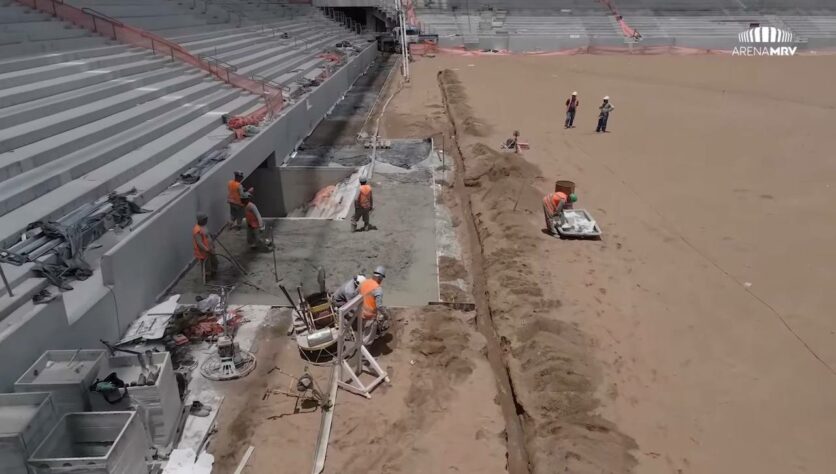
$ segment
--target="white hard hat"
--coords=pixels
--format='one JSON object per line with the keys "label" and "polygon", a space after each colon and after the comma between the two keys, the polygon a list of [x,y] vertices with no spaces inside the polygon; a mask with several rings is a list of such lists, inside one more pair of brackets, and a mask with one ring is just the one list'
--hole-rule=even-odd
{"label": "white hard hat", "polygon": [[572,96],[577,96],[578,94],[577,90],[576,92],[575,90],[573,93],[572,91]]}
{"label": "white hard hat", "polygon": [[375,268],[374,273],[375,275],[379,275],[380,277],[385,278],[385,268],[382,266],[377,266],[379,267]]}
{"label": "white hard hat", "polygon": [[605,96],[604,95],[603,100],[608,100],[610,99],[609,96]]}
{"label": "white hard hat", "polygon": [[362,275],[359,275],[355,276],[355,283],[358,285],[362,283],[366,280],[366,277]]}

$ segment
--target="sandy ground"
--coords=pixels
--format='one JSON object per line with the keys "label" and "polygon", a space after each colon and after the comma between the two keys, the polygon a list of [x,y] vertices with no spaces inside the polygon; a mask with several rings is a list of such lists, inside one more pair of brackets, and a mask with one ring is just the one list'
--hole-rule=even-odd
{"label": "sandy ground", "polygon": [[[342,390],[338,393],[333,428],[325,473],[385,473],[476,472],[491,474],[504,472],[503,424],[494,400],[495,390],[488,366],[481,354],[484,343],[473,329],[472,314],[433,307],[396,310],[393,334],[377,343],[370,349],[391,377],[391,384],[379,386],[370,401]],[[270,390],[292,387],[290,375],[299,376],[307,364],[298,355],[294,345],[279,327],[265,329],[259,337],[258,368],[250,377],[227,383],[225,405],[218,417],[218,432],[208,447],[216,458],[214,472],[232,473],[249,446],[255,449],[244,473],[310,472],[320,415],[313,405],[297,403],[295,399]],[[327,383],[328,369],[307,365],[323,389]]]}
{"label": "sandy ground", "polygon": [[[836,271],[834,208],[836,162],[829,158],[836,143],[831,127],[836,95],[829,86],[836,64],[821,58],[650,57],[589,57],[554,58],[442,57],[415,62],[412,81],[391,104],[384,127],[387,136],[427,136],[447,127],[437,72],[450,69],[443,79],[464,160],[464,177],[479,236],[491,313],[502,343],[521,414],[532,472],[758,473],[829,472],[834,462],[836,391],[832,282]],[[541,199],[558,177],[578,182],[579,206],[592,212],[605,231],[602,241],[559,241],[543,233]],[[497,154],[493,150],[515,128],[533,147],[521,157]],[[607,135],[595,135],[595,110],[602,95],[610,95],[615,107]],[[562,102],[573,89],[580,92],[581,107],[573,130],[563,130]]]}

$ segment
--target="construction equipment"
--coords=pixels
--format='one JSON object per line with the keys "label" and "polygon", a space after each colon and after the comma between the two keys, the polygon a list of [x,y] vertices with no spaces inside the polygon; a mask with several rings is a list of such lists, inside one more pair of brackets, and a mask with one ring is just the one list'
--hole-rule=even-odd
{"label": "construction equipment", "polygon": [[588,211],[581,209],[565,209],[563,212],[563,218],[559,223],[556,218],[552,218],[552,223],[554,231],[562,238],[599,239],[602,234],[600,227]]}
{"label": "construction equipment", "polygon": [[82,280],[93,274],[83,255],[84,250],[111,228],[125,228],[131,225],[133,221],[132,214],[147,212],[129,200],[128,196],[136,193],[136,188],[123,193],[112,192],[104,199],[86,204],[55,221],[39,221],[30,223],[20,241],[0,252],[0,262],[20,266],[26,263],[35,263],[33,270],[36,275],[46,278],[54,285],[64,290],[73,289],[65,282],[71,278]]}
{"label": "construction equipment", "polygon": [[[287,387],[268,389],[263,396],[261,400],[266,400],[272,394],[278,394],[297,399],[293,412],[294,414],[315,411],[317,407],[322,407],[326,409],[330,408],[328,397],[320,388],[306,366],[303,371],[303,374],[298,378],[284,371],[278,367],[274,367],[268,371],[268,374],[275,371],[287,377],[289,380]],[[313,403],[313,409],[307,408]]]}
{"label": "construction equipment", "polygon": [[[332,359],[336,354],[336,345],[340,322],[337,316],[338,313],[331,303],[331,297],[327,290],[304,296],[301,286],[297,287],[298,302],[294,302],[286,288],[280,285],[282,291],[294,309],[294,315],[292,327],[299,350],[306,359],[315,364],[322,364]],[[324,272],[321,268],[318,277],[320,290],[324,289],[325,277]]]}
{"label": "construction equipment", "polygon": [[234,335],[228,324],[228,307],[227,298],[228,294],[227,287],[220,285],[220,299],[214,310],[215,314],[222,318],[224,334],[218,337],[217,346],[217,352],[208,357],[200,367],[201,374],[209,380],[218,381],[231,380],[246,376],[255,369],[257,362],[255,356],[251,352],[241,349],[238,344],[234,342]]}

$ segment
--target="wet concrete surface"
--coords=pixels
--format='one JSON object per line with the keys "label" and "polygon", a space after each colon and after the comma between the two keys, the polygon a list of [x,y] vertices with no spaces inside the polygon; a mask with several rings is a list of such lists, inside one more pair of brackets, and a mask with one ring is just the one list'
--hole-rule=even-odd
{"label": "wet concrete surface", "polygon": [[[231,262],[221,256],[218,278],[208,284],[237,285],[229,300],[233,303],[288,304],[277,285],[282,284],[295,294],[296,287],[301,284],[308,293],[317,291],[317,273],[320,266],[325,267],[328,289],[333,290],[353,275],[360,273],[369,275],[378,264],[387,267],[387,277],[383,284],[386,304],[392,306],[422,305],[438,299],[438,279],[436,263],[435,222],[431,172],[419,165],[416,169],[393,173],[376,172],[371,182],[375,195],[375,209],[370,219],[376,230],[351,233],[349,220],[279,219],[271,221],[276,252],[277,283],[275,278],[272,252],[254,252],[247,247],[245,231],[226,230],[219,238],[220,242],[249,274],[244,278]],[[192,301],[195,294],[205,293],[209,288],[203,286],[198,267],[193,267],[171,292],[184,294],[182,301]],[[225,254],[224,248],[218,246],[219,254]],[[261,288],[250,287],[247,282]]]}

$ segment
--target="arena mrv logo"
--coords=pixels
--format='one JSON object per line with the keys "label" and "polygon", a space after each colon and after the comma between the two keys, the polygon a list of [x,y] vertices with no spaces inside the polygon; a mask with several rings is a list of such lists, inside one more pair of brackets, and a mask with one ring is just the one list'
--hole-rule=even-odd
{"label": "arena mrv logo", "polygon": [[732,56],[792,56],[796,54],[798,46],[789,46],[793,40],[793,33],[771,26],[754,26],[738,35],[738,39],[741,45],[735,46],[732,52]]}

